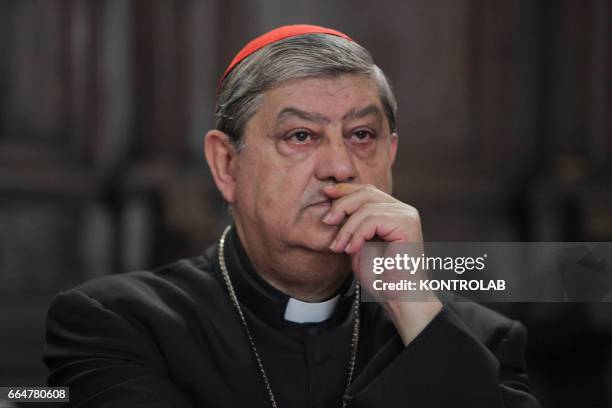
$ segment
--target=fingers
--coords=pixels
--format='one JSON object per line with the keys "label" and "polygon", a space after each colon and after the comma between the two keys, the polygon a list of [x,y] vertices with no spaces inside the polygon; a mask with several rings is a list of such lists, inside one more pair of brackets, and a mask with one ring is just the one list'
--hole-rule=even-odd
{"label": "fingers", "polygon": [[330,246],[331,251],[341,252],[345,251],[347,246],[352,238],[365,220],[380,217],[385,217],[385,207],[389,207],[392,205],[385,203],[366,203],[357,211],[348,218],[346,222],[340,229],[337,234],[335,239]]}
{"label": "fingers", "polygon": [[363,220],[351,236],[349,241],[344,250],[344,251],[350,255],[358,253],[363,247],[366,242],[371,240],[377,236],[387,242],[393,241],[385,238],[391,234],[400,227],[387,215],[368,215]]}
{"label": "fingers", "polygon": [[405,204],[400,206],[396,203],[369,203],[362,206],[358,211],[351,215],[340,229],[330,247],[333,252],[345,252],[349,254],[354,254],[361,250],[366,241],[370,241],[375,237],[379,238],[386,242],[418,242],[422,241],[420,218],[417,210]]}
{"label": "fingers", "polygon": [[322,190],[326,195],[334,200],[330,209],[322,221],[329,225],[339,225],[344,219],[357,211],[364,205],[368,203],[395,202],[396,200],[390,196],[370,185],[341,183],[333,185],[327,186]]}
{"label": "fingers", "polygon": [[343,183],[323,187],[323,192],[333,200],[331,207],[322,221],[329,225],[342,225],[329,248],[335,252],[345,252],[352,255],[360,251],[365,243],[375,238],[379,238],[386,242],[408,242],[422,240],[419,212],[414,208],[401,202],[371,185]]}
{"label": "fingers", "polygon": [[334,199],[353,193],[370,185],[347,183],[338,183],[334,184],[327,185],[323,187],[323,191],[329,198]]}

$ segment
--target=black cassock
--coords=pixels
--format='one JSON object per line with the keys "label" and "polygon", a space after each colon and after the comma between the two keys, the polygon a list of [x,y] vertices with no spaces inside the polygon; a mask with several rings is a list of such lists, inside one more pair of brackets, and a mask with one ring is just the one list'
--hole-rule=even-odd
{"label": "black cassock", "polygon": [[[222,279],[218,261],[218,248],[214,245],[202,256],[180,261],[153,271],[135,272],[96,279],[57,296],[49,309],[44,360],[50,371],[48,386],[70,386],[71,405],[88,407],[271,407],[269,398],[247,336]],[[536,399],[529,393],[524,355],[526,332],[524,326],[472,302],[447,304],[421,334],[405,348],[391,321],[378,303],[362,303],[358,354],[353,380],[347,399],[348,407],[539,407]],[[254,272],[233,227],[226,241],[225,256],[229,272],[279,407],[284,408],[319,407],[340,407],[347,380],[353,319],[354,283],[346,282],[332,316],[324,322],[296,324],[283,319],[289,297],[269,285]]]}

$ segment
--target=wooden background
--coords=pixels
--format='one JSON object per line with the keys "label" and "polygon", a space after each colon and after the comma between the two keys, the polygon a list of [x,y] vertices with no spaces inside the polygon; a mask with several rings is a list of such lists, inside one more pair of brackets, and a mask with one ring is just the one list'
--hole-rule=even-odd
{"label": "wooden background", "polygon": [[[399,103],[400,152],[394,169],[396,196],[421,210],[426,241],[612,241],[611,21],[612,3],[604,0],[513,1],[463,0],[308,1],[168,0],[1,0],[0,5],[0,385],[42,385],[46,372],[40,360],[46,308],[53,294],[93,277],[160,265],[180,257],[196,255],[215,240],[229,219],[203,159],[202,136],[211,127],[216,81],[230,59],[249,39],[280,24],[311,23],[343,30],[371,51],[380,67],[391,77]],[[612,407],[612,304],[499,304],[493,306],[524,322],[530,331],[529,359],[534,390],[546,407]]]}

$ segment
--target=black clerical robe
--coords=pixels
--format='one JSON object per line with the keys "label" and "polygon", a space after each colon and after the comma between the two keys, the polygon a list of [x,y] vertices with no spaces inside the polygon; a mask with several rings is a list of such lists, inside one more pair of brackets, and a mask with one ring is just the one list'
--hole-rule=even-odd
{"label": "black clerical robe", "polygon": [[[270,407],[268,395],[247,336],[222,279],[218,261],[218,248],[214,245],[202,256],[176,262],[156,270],[114,275],[94,280],[59,295],[54,299],[48,314],[44,360],[50,371],[48,386],[70,386],[71,405],[81,407]],[[347,397],[348,407],[472,407],[539,407],[538,403],[529,392],[524,357],[526,331],[523,326],[479,305],[468,303],[447,304],[426,328],[406,348],[380,305],[362,302],[360,336],[355,373]],[[347,380],[353,317],[354,284],[347,280],[332,316],[324,322],[299,324],[283,320],[289,297],[269,285],[253,269],[233,228],[226,241],[225,255],[228,269],[279,407],[340,407]]]}

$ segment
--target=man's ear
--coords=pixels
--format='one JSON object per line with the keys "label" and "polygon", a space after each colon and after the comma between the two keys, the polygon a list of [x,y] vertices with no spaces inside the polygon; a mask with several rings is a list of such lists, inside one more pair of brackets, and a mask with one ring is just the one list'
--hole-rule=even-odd
{"label": "man's ear", "polygon": [[391,164],[393,164],[395,160],[398,146],[398,141],[399,137],[397,133],[395,133],[395,132],[391,134],[390,147],[390,157],[389,157]]}
{"label": "man's ear", "polygon": [[230,139],[229,135],[217,129],[213,129],[206,133],[204,140],[204,144],[205,156],[216,185],[225,200],[230,204],[234,203],[235,199],[235,188],[236,184],[235,173],[235,161],[237,158],[237,151]]}

